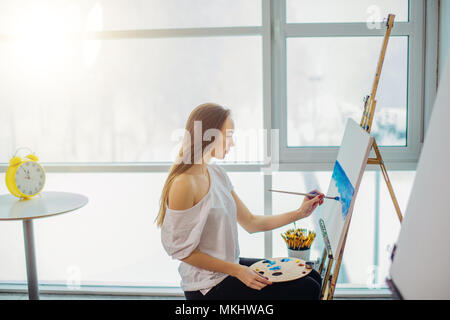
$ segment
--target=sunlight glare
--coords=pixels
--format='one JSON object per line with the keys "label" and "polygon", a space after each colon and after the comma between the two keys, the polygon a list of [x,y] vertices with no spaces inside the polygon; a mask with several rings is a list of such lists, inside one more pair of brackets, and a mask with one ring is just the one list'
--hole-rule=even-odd
{"label": "sunlight glare", "polygon": [[53,67],[62,66],[69,61],[72,53],[73,41],[67,38],[68,32],[80,31],[80,10],[78,6],[74,6],[63,8],[53,8],[44,6],[32,5],[22,8],[13,20],[14,24],[11,29],[10,37],[14,48],[14,55],[19,67],[23,68],[43,71]]}
{"label": "sunlight glare", "polygon": [[[86,26],[86,32],[98,32],[103,30],[103,11],[101,5],[97,2],[90,11],[87,19]],[[85,40],[83,48],[83,60],[84,64],[88,67],[92,67],[95,62],[98,55],[100,51],[101,46],[101,42],[98,40]]]}

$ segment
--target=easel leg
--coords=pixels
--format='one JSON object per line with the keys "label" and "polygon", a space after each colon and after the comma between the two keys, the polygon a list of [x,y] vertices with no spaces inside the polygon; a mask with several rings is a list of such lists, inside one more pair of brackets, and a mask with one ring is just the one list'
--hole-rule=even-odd
{"label": "easel leg", "polygon": [[383,174],[384,180],[385,180],[396,211],[398,217],[400,222],[402,222],[402,214],[398,203],[391,183],[386,169],[384,165],[384,163],[380,163],[381,171]]}
{"label": "easel leg", "polygon": [[400,222],[402,222],[402,214],[397,200],[391,183],[385,166],[376,142],[375,140],[373,143],[373,148],[377,158],[378,159],[382,174],[385,181],[392,200],[398,217]]}
{"label": "easel leg", "polygon": [[330,288],[327,300],[332,300],[334,296],[335,286],[336,288],[337,279],[339,274],[341,262],[342,258],[336,261],[335,270],[330,280]]}

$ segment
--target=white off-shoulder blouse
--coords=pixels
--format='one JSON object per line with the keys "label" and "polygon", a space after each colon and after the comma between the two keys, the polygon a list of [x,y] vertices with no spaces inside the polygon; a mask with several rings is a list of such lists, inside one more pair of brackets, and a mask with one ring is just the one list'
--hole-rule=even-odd
{"label": "white off-shoulder blouse", "polygon": [[[239,263],[239,249],[236,212],[236,205],[231,193],[233,186],[225,170],[216,164],[207,164],[210,177],[210,187],[208,193],[194,206],[185,210],[173,210],[167,207],[165,216],[161,231],[161,239],[163,247],[172,259],[183,259],[187,257],[197,248],[202,252],[219,259],[234,263]],[[180,285],[183,291],[193,291],[200,290],[204,295],[229,275],[222,273],[201,269],[181,261],[178,270],[181,277]]]}

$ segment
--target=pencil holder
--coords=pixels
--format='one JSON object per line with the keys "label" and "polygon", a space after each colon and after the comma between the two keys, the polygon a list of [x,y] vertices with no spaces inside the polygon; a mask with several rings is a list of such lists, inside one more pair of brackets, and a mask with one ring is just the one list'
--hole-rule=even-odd
{"label": "pencil holder", "polygon": [[288,248],[287,247],[288,253],[288,257],[292,257],[301,259],[305,261],[309,261],[310,257],[310,253],[311,249],[309,248],[305,249],[295,250]]}

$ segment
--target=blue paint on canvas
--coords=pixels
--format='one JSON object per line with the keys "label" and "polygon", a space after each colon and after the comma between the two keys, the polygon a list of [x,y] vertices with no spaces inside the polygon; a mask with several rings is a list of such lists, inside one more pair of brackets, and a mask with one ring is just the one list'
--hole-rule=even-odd
{"label": "blue paint on canvas", "polygon": [[338,190],[340,200],[339,200],[342,205],[342,214],[344,219],[346,218],[351,202],[354,192],[354,188],[342,167],[338,161],[336,161],[335,164],[332,176],[332,178]]}

